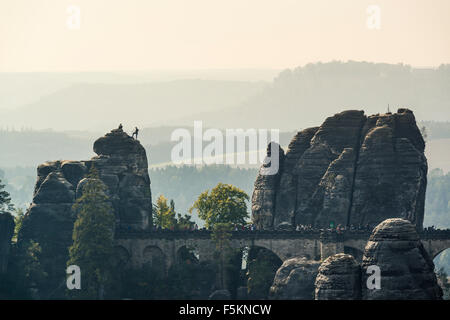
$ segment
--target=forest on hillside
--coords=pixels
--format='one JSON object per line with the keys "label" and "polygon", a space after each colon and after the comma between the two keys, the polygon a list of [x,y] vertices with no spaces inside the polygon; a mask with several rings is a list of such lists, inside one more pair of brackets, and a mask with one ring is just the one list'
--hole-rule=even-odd
{"label": "forest on hillside", "polygon": [[[403,107],[413,109],[416,119],[425,121],[449,119],[448,106],[450,102],[450,65],[443,64],[435,68],[417,68],[403,64],[372,63],[361,61],[333,61],[312,63],[282,71],[270,81],[223,81],[191,79],[154,82],[145,77],[133,80],[125,79],[121,82],[111,75],[86,75],[75,82],[64,78],[74,75],[42,75],[41,82],[47,82],[46,77],[56,78],[48,83],[48,88],[40,93],[27,89],[39,87],[32,75],[3,75],[0,79],[2,97],[0,103],[0,127],[6,126],[19,128],[23,126],[37,129],[105,131],[121,122],[130,129],[137,125],[141,128],[165,126],[192,126],[194,120],[203,120],[205,126],[219,128],[277,128],[285,132],[318,125],[328,116],[346,109],[364,109],[367,114],[381,113]],[[66,112],[57,112],[62,106]],[[24,100],[18,95],[28,96]],[[133,106],[132,113],[127,106]],[[160,110],[172,110],[167,113]],[[60,77],[61,83],[55,82]],[[16,85],[22,83],[22,88]]]}
{"label": "forest on hillside", "polygon": [[426,196],[424,226],[434,226],[440,228],[450,228],[450,173],[445,174],[441,169],[433,169],[428,175],[428,180]]}

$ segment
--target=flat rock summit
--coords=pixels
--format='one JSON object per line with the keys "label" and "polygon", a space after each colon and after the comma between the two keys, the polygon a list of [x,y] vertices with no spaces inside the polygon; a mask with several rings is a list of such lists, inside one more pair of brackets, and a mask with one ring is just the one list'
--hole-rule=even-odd
{"label": "flat rock summit", "polygon": [[389,113],[366,116],[363,111],[352,110],[344,111],[326,119],[320,127],[308,128],[297,133],[290,143],[287,151],[280,150],[279,156],[280,164],[278,173],[274,175],[264,175],[263,166],[256,180],[252,200],[252,213],[258,229],[291,229],[298,225],[311,225],[315,227],[327,227],[331,225],[353,226],[375,226],[385,219],[397,217],[411,221],[418,229],[422,228],[424,213],[424,204],[428,166],[424,153],[425,143],[412,111],[408,109],[398,109],[397,113]]}

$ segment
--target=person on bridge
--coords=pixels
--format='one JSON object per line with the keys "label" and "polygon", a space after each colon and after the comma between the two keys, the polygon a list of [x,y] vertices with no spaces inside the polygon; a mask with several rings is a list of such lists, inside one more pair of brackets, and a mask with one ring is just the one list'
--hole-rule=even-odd
{"label": "person on bridge", "polygon": [[132,137],[135,137],[136,141],[138,138],[138,134],[139,130],[136,126],[135,128],[135,131],[133,132]]}

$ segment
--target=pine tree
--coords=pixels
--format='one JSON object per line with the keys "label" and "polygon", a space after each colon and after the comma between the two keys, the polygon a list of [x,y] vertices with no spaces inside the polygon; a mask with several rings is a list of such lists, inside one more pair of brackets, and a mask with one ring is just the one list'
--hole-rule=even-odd
{"label": "pine tree", "polygon": [[76,265],[80,267],[81,273],[81,290],[74,289],[70,291],[69,295],[74,298],[91,299],[103,299],[105,288],[112,278],[112,274],[111,263],[113,255],[113,244],[115,217],[113,209],[106,194],[106,187],[100,180],[96,169],[92,167],[82,190],[82,195],[73,206],[73,210],[77,213],[77,218],[74,225],[73,236],[73,244],[69,249],[69,260],[67,265]]}

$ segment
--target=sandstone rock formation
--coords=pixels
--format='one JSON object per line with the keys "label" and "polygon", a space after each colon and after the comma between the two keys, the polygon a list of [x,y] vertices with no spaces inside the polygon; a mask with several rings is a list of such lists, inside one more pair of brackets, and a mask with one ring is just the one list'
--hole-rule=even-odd
{"label": "sandstone rock formation", "polygon": [[9,257],[11,246],[11,241],[14,231],[15,226],[14,219],[11,214],[7,213],[0,213],[0,275],[6,273],[8,264]]}
{"label": "sandstone rock formation", "polygon": [[314,291],[315,289],[314,284],[320,263],[321,262],[309,260],[303,257],[297,257],[286,260],[277,271],[272,285],[270,289],[269,299],[276,300],[314,300]]}
{"label": "sandstone rock formation", "polygon": [[[412,223],[403,219],[395,218],[385,220],[375,228],[366,246],[362,263],[362,289],[363,299],[374,300],[378,299],[389,300],[417,300],[421,299],[430,300],[442,299],[442,291],[437,282],[433,262],[424,248]],[[381,273],[381,287],[379,290],[373,289],[368,289],[366,283],[370,274],[367,274],[368,267],[374,265],[379,266]]]}
{"label": "sandstone rock formation", "polygon": [[116,228],[144,230],[151,226],[152,212],[150,185],[146,153],[141,144],[120,129],[116,129],[94,142],[94,151],[98,154],[90,160],[84,161],[57,161],[47,162],[39,166],[37,170],[38,175],[32,203],[27,211],[19,237],[19,242],[31,240],[39,243],[42,249],[41,264],[49,275],[50,287],[57,288],[59,281],[65,277],[65,266],[67,259],[67,248],[72,244],[72,231],[75,218],[72,207],[75,201],[82,193],[82,186],[86,181],[90,168],[94,166],[97,170],[100,178],[107,187],[107,192],[116,214]]}
{"label": "sandstone rock formation", "polygon": [[315,283],[315,300],[354,300],[361,299],[361,268],[353,256],[341,253],[329,257],[320,265]]}
{"label": "sandstone rock formation", "polygon": [[421,229],[423,221],[427,166],[427,162],[424,153],[424,141],[415,121],[412,111],[400,108],[397,113],[378,114],[367,117],[363,111],[350,110],[339,113],[326,119],[320,127],[311,128],[298,132],[291,142],[286,153],[280,151],[280,171],[275,176],[265,176],[260,172],[255,183],[255,188],[252,198],[252,213],[258,228],[263,229],[293,228],[298,224],[327,227],[332,223],[336,225],[376,225],[387,218],[398,217],[408,219]]}
{"label": "sandstone rock formation", "polygon": [[[271,157],[272,141],[267,148],[267,156],[256,180],[254,187],[254,191],[252,195],[252,210],[254,213],[254,222],[258,225],[272,225],[274,216],[276,191],[279,184],[281,170],[280,170],[275,174],[265,174],[267,169],[272,164],[270,160]],[[274,144],[274,148],[278,147],[279,158],[278,167],[281,169],[284,164],[284,152],[278,144]]]}
{"label": "sandstone rock formation", "polygon": [[94,151],[99,155],[87,163],[88,168],[93,163],[99,171],[101,180],[105,183],[110,192],[110,197],[117,216],[119,226],[123,228],[138,229],[146,229],[150,227],[152,223],[152,209],[150,185],[150,179],[148,175],[148,165],[146,153],[144,147],[137,141],[121,130],[116,129],[94,142]]}

